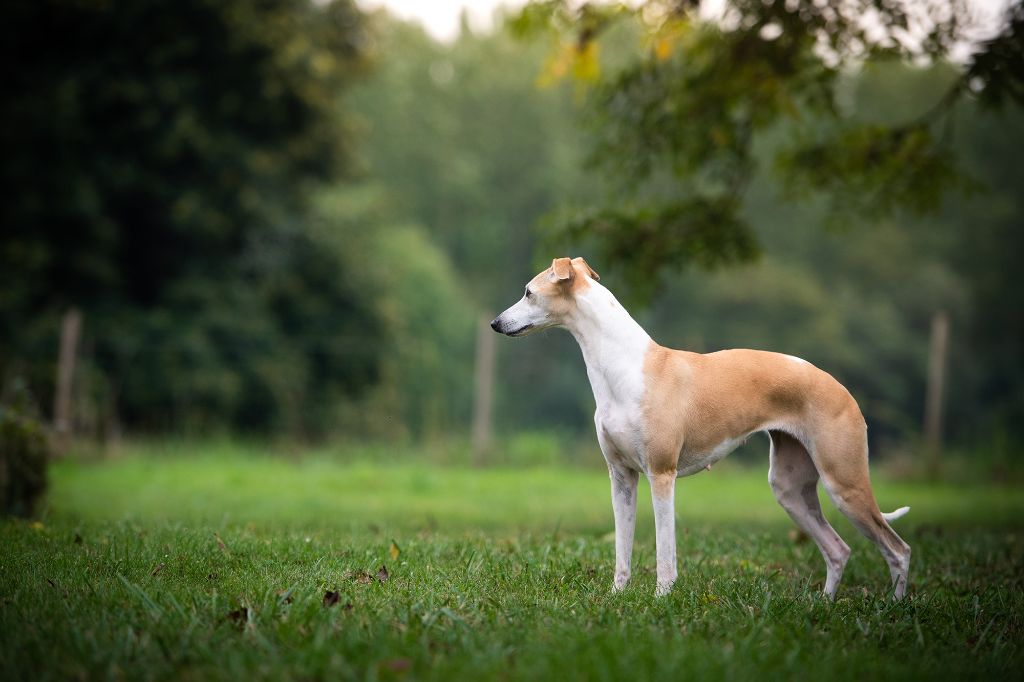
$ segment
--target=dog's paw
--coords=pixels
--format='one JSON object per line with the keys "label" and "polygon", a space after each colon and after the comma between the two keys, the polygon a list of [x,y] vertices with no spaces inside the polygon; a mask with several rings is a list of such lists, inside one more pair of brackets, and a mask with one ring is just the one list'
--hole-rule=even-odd
{"label": "dog's paw", "polygon": [[623,591],[628,583],[630,578],[630,574],[616,574],[613,582],[612,589],[612,593],[618,593]]}
{"label": "dog's paw", "polygon": [[660,598],[668,595],[672,590],[674,582],[669,582],[663,583],[659,582],[656,587],[655,594],[656,597]]}

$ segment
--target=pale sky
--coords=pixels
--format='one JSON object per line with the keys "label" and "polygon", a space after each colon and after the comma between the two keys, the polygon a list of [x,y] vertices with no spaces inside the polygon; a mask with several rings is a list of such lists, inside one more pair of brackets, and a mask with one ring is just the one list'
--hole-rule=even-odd
{"label": "pale sky", "polygon": [[[445,41],[454,39],[458,33],[460,13],[463,7],[467,8],[471,26],[480,29],[491,28],[494,9],[502,5],[517,7],[523,5],[525,0],[357,0],[358,4],[365,9],[374,9],[384,6],[393,14],[404,19],[419,21],[432,36]],[[971,0],[970,3],[984,13],[994,17],[1011,0]]]}
{"label": "pale sky", "polygon": [[490,28],[494,9],[502,5],[517,7],[525,4],[523,0],[357,0],[357,4],[365,9],[375,9],[384,6],[393,14],[404,19],[419,21],[431,35],[441,40],[453,40],[458,34],[460,13],[463,7],[467,7],[471,27],[483,29]]}

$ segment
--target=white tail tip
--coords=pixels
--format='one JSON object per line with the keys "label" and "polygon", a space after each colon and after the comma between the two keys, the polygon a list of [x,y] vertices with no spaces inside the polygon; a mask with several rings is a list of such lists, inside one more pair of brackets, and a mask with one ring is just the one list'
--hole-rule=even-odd
{"label": "white tail tip", "polygon": [[900,518],[906,514],[910,511],[910,506],[904,506],[890,513],[882,513],[883,518],[888,522],[894,521]]}

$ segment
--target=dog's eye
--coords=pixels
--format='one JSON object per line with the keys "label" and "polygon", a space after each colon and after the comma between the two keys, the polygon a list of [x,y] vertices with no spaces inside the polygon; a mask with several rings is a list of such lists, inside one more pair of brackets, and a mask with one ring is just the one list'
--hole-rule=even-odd
{"label": "dog's eye", "polygon": [[529,289],[528,286],[525,290],[525,297],[528,298],[528,299],[532,297],[532,293]]}

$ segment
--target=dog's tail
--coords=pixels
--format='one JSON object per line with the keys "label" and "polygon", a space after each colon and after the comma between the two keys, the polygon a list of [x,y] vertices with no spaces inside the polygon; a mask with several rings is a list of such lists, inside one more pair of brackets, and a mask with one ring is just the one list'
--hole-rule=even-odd
{"label": "dog's tail", "polygon": [[890,513],[882,513],[883,518],[888,522],[894,521],[902,517],[910,511],[910,506],[904,506]]}

